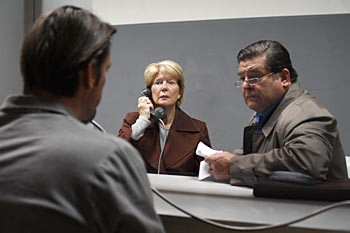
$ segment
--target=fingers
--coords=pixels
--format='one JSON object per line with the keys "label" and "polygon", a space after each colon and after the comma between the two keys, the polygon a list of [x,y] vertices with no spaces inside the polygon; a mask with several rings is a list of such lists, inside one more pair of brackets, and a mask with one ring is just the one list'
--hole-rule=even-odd
{"label": "fingers", "polygon": [[214,153],[213,155],[208,156],[205,158],[205,162],[207,162],[209,166],[209,171],[208,169],[209,174],[213,176],[216,180],[216,163],[217,155],[216,157]]}
{"label": "fingers", "polygon": [[211,168],[209,168],[208,173],[214,177],[215,179],[215,174],[213,169]]}
{"label": "fingers", "polygon": [[212,163],[210,167],[209,165],[209,168],[208,173],[216,180],[221,180],[222,174],[223,173],[214,166],[217,164],[213,163]]}
{"label": "fingers", "polygon": [[140,96],[142,97],[139,97],[138,102],[138,106],[141,105],[152,105],[153,108],[153,105],[151,101],[148,97],[144,96]]}
{"label": "fingers", "polygon": [[230,161],[234,156],[234,155],[228,152],[220,152],[209,156],[205,158],[205,160],[209,165],[209,174],[210,174],[217,180],[228,180],[229,178]]}
{"label": "fingers", "polygon": [[154,108],[152,103],[150,99],[148,97],[142,96],[138,99],[138,111],[140,115],[148,119],[150,118],[150,110]]}
{"label": "fingers", "polygon": [[206,157],[205,158],[205,162],[208,163],[209,167],[209,174],[213,175],[215,179],[215,171],[214,167],[216,166],[216,162],[218,158],[217,153],[214,154],[210,155]]}
{"label": "fingers", "polygon": [[205,158],[205,162],[209,163],[209,164],[216,161],[217,160],[219,155],[217,155],[221,153],[215,153],[206,157]]}

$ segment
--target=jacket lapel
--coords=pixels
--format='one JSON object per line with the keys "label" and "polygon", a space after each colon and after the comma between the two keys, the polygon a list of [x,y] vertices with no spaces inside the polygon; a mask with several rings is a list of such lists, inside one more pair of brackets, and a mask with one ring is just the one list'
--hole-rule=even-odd
{"label": "jacket lapel", "polygon": [[305,92],[305,89],[301,87],[298,83],[293,83],[289,88],[284,98],[280,104],[277,107],[271,116],[262,129],[262,131],[265,137],[268,137],[274,128],[281,113],[295,98],[299,96]]}
{"label": "jacket lapel", "polygon": [[165,155],[162,159],[162,167],[166,166],[168,168],[172,167],[183,160],[193,156],[197,147],[197,143],[200,139],[200,129],[196,126],[191,117],[190,117],[184,112],[180,108],[176,108],[175,117],[172,125],[165,145],[164,151],[164,155]]}

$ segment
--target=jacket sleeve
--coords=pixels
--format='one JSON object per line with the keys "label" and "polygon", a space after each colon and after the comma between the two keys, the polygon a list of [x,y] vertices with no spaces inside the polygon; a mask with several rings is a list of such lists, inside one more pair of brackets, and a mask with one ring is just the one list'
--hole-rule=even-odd
{"label": "jacket sleeve", "polygon": [[92,179],[92,184],[91,199],[95,206],[94,211],[99,232],[109,233],[116,232],[125,233],[136,232],[159,233],[165,232],[159,217],[155,212],[152,193],[150,187],[150,185],[143,162],[140,155],[127,141],[116,139],[117,147],[109,151],[110,155],[107,159],[100,163],[95,175]]}
{"label": "jacket sleeve", "polygon": [[[334,117],[325,114],[311,117],[307,115],[304,117],[300,117],[303,112],[288,112],[288,114],[294,118],[299,114],[298,118],[303,120],[294,120],[282,121],[284,123],[276,124],[274,131],[270,136],[272,140],[268,143],[274,148],[268,150],[241,156],[238,155],[231,160],[230,171],[231,183],[234,184],[238,180],[247,185],[253,185],[257,180],[257,178],[270,175],[272,171],[290,171],[297,172],[309,175],[316,179],[325,180],[327,176],[334,152],[334,147],[339,137]],[[283,119],[289,118],[285,115],[279,118]]]}
{"label": "jacket sleeve", "polygon": [[135,123],[138,116],[138,114],[136,113],[130,112],[132,113],[127,113],[123,121],[121,128],[120,128],[118,133],[118,137],[124,138],[125,140],[130,141],[131,137],[132,129],[132,124],[134,124]]}

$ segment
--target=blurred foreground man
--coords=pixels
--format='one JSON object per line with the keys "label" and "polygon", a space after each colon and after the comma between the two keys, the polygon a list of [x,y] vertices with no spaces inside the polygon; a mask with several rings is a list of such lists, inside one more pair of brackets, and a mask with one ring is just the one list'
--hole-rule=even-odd
{"label": "blurred foreground man", "polygon": [[101,21],[94,15],[82,9],[70,6],[64,6],[39,17],[27,33],[21,50],[21,70],[24,82],[24,95],[15,95],[7,97],[0,110],[0,233],[78,233],[99,232],[103,233],[126,232],[164,232],[163,227],[153,208],[152,194],[141,156],[129,143],[121,139],[92,130],[80,122],[92,120],[101,99],[107,72],[111,65],[110,56],[110,39],[116,31],[112,26]]}

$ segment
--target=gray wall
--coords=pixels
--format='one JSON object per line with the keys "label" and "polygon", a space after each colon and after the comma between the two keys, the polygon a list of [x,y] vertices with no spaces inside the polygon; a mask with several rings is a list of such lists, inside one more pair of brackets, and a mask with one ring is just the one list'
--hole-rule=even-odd
{"label": "gray wall", "polygon": [[22,89],[22,84],[20,72],[19,67],[19,61],[20,49],[24,34],[25,23],[24,12],[25,9],[23,0],[1,0],[0,15],[0,26],[1,30],[0,39],[0,68],[1,72],[0,85],[0,102],[8,95],[14,93],[20,93]]}
{"label": "gray wall", "polygon": [[[349,63],[350,15],[307,16],[239,19],[170,23],[141,24],[117,26],[119,32],[113,41],[112,60],[113,64],[105,89],[104,97],[98,110],[97,120],[110,132],[116,134],[127,111],[136,111],[136,101],[140,90],[144,87],[143,70],[149,63],[165,59],[173,59],[183,67],[185,75],[185,96],[182,108],[192,116],[207,122],[212,142],[214,148],[231,151],[242,144],[242,129],[252,113],[244,104],[239,90],[234,88],[232,81],[236,79],[237,65],[235,59],[237,51],[251,42],[262,39],[273,39],[281,41],[290,51],[294,65],[300,75],[300,82],[328,108],[337,118],[343,144],[346,154],[350,154],[349,134],[350,124],[347,120],[350,83],[347,70]],[[1,0],[0,25],[2,32],[0,38],[0,66],[2,77],[0,81],[0,100],[2,101],[8,94],[21,92],[22,84],[19,67],[20,49],[26,25],[31,22],[36,1],[37,5],[42,1],[26,0]],[[91,1],[82,1],[86,4]]]}
{"label": "gray wall", "polygon": [[23,84],[20,72],[20,51],[27,27],[33,22],[35,18],[39,16],[41,13],[65,4],[73,4],[92,11],[92,0],[1,0],[0,15],[0,26],[1,30],[0,39],[0,68],[1,72],[0,85],[0,102],[2,102],[7,95],[21,93],[22,91]]}
{"label": "gray wall", "polygon": [[252,113],[243,102],[240,91],[234,87],[233,81],[237,79],[236,75],[238,67],[235,58],[238,50],[255,41],[263,39],[271,39],[281,41],[290,52],[293,63],[300,76],[299,82],[322,102],[337,118],[343,144],[346,154],[350,153],[349,137],[350,129],[350,124],[347,120],[349,112],[348,108],[350,80],[348,72],[350,48],[349,44],[350,38],[350,14],[342,15],[308,16],[258,18],[169,23],[162,23],[127,25],[117,26],[118,32],[113,42],[112,55],[113,66],[109,72],[103,99],[98,110],[97,121],[110,132],[116,134],[126,113],[137,110],[137,100],[140,91],[144,86],[143,73],[144,69],[149,63],[167,59],[172,59],[179,63],[183,68],[185,76],[185,91],[182,109],[194,117],[207,122],[213,148],[231,151],[242,145],[242,130]]}

